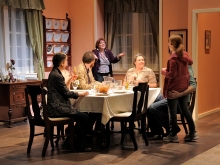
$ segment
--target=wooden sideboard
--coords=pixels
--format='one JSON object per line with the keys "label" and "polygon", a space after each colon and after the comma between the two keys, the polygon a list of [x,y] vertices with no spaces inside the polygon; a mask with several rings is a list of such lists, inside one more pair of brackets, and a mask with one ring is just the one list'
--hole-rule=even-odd
{"label": "wooden sideboard", "polygon": [[0,122],[7,122],[9,123],[8,127],[12,128],[12,124],[15,120],[16,121],[27,119],[27,115],[25,112],[25,115],[18,118],[13,118],[12,120],[13,114],[13,108],[24,107],[24,108],[26,107],[25,90],[27,84],[35,84],[40,85],[41,83],[41,81],[37,80],[33,81],[15,82],[11,83],[5,82],[0,82],[0,106],[5,106],[9,107],[8,112],[8,120],[0,120]]}

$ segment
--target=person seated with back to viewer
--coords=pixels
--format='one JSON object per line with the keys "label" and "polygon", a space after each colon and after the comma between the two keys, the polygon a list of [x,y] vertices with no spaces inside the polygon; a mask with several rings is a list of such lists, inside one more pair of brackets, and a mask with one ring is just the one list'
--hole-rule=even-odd
{"label": "person seated with back to viewer", "polygon": [[[79,81],[79,89],[91,89],[91,85],[92,86],[95,84],[100,84],[100,82],[94,80],[93,74],[91,70],[94,65],[96,59],[94,54],[92,51],[88,51],[86,52],[85,52],[82,58],[82,62],[77,66],[78,78],[77,78]],[[89,120],[87,130],[87,134],[91,135],[92,133],[93,135],[93,126],[96,121],[96,130],[101,130],[101,113],[88,113],[89,117]]]}
{"label": "person seated with back to viewer", "polygon": [[[79,97],[87,96],[89,94],[88,91],[80,92],[74,92],[69,90],[66,85],[65,82],[64,78],[61,72],[64,70],[67,65],[67,59],[68,59],[66,55],[60,52],[55,54],[52,60],[53,62],[53,68],[49,75],[48,80],[48,95],[47,99],[48,115],[50,117],[69,117],[73,118],[76,122],[75,132],[76,136],[74,143],[75,144],[76,144],[75,148],[80,151],[91,151],[91,148],[89,148],[85,147],[85,141],[86,129],[88,121],[88,115],[81,112],[80,112],[72,107],[71,103],[69,98],[73,98],[76,99]],[[75,77],[71,77],[71,81],[74,81]]]}
{"label": "person seated with back to viewer", "polygon": [[124,80],[124,86],[126,81],[129,85],[136,86],[137,86],[139,82],[148,82],[149,87],[152,88],[156,88],[157,86],[157,82],[155,74],[152,70],[152,69],[146,67],[145,64],[145,59],[143,55],[139,53],[140,54],[135,55],[134,59],[133,60],[134,67],[129,69],[126,74]]}
{"label": "person seated with back to viewer", "polygon": [[[148,122],[148,126],[150,127],[151,131],[154,135],[159,135],[166,136],[164,133],[163,128],[165,128],[167,135],[169,132],[169,121],[168,110],[167,99],[166,99],[160,94],[157,98],[154,103],[150,105],[147,112]],[[190,76],[189,86],[185,91],[181,92],[173,91],[169,91],[168,94],[170,98],[177,98],[187,95],[191,96],[190,95],[190,93],[194,92],[196,89],[197,84],[196,83],[191,65],[188,65],[188,68]],[[194,141],[198,139],[198,136],[192,136],[189,134],[190,135],[186,135],[184,139],[186,141]],[[162,139],[160,138],[162,137],[158,136],[159,139]],[[192,115],[190,113],[190,111],[188,115]],[[179,130],[180,132],[180,128],[178,126]]]}

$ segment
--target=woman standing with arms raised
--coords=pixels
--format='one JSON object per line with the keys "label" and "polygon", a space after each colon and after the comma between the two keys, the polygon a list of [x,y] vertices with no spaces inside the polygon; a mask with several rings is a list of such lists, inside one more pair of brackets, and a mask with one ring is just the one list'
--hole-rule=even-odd
{"label": "woman standing with arms raised", "polygon": [[95,48],[93,51],[97,58],[94,66],[92,69],[93,75],[96,81],[102,82],[104,80],[103,77],[104,76],[109,76],[113,77],[112,64],[112,63],[116,63],[120,60],[122,56],[125,56],[125,54],[124,52],[119,54],[120,55],[114,56],[111,51],[112,50],[106,49],[106,43],[104,39],[103,38],[99,38],[96,42]]}

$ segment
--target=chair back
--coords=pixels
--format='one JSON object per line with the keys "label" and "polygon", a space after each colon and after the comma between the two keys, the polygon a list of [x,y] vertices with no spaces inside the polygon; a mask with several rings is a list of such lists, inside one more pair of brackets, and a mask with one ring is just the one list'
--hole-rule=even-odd
{"label": "chair back", "polygon": [[192,115],[194,108],[195,104],[196,92],[197,91],[195,91],[191,93],[190,96],[190,101],[188,107],[188,108]]}
{"label": "chair back", "polygon": [[40,102],[39,98],[40,99],[39,95],[41,95],[41,87],[38,85],[26,85],[25,92],[26,100],[27,110],[29,121],[34,119],[35,120],[42,120],[40,113],[40,107],[39,102]]}
{"label": "chair back", "polygon": [[42,101],[43,109],[43,113],[44,121],[46,122],[50,119],[48,118],[47,105],[47,92],[48,92],[46,87],[42,87],[44,88],[41,88],[42,96]]}
{"label": "chair back", "polygon": [[[148,103],[148,99],[149,87],[148,83],[139,83],[138,86],[134,87],[133,89],[134,93],[133,104],[132,114],[131,116],[135,117],[137,113],[138,114],[141,114],[146,113]],[[140,97],[138,101],[138,98],[139,93],[140,91]]]}
{"label": "chair back", "polygon": [[48,87],[48,79],[42,79],[42,84],[41,82],[42,89],[44,87]]}

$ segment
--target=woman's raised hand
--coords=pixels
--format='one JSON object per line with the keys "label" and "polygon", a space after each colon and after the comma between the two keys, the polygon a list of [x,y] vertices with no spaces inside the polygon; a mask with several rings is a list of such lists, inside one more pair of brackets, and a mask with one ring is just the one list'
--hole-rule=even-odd
{"label": "woman's raised hand", "polygon": [[118,57],[121,57],[127,55],[125,54],[127,53],[123,52],[119,54]]}

